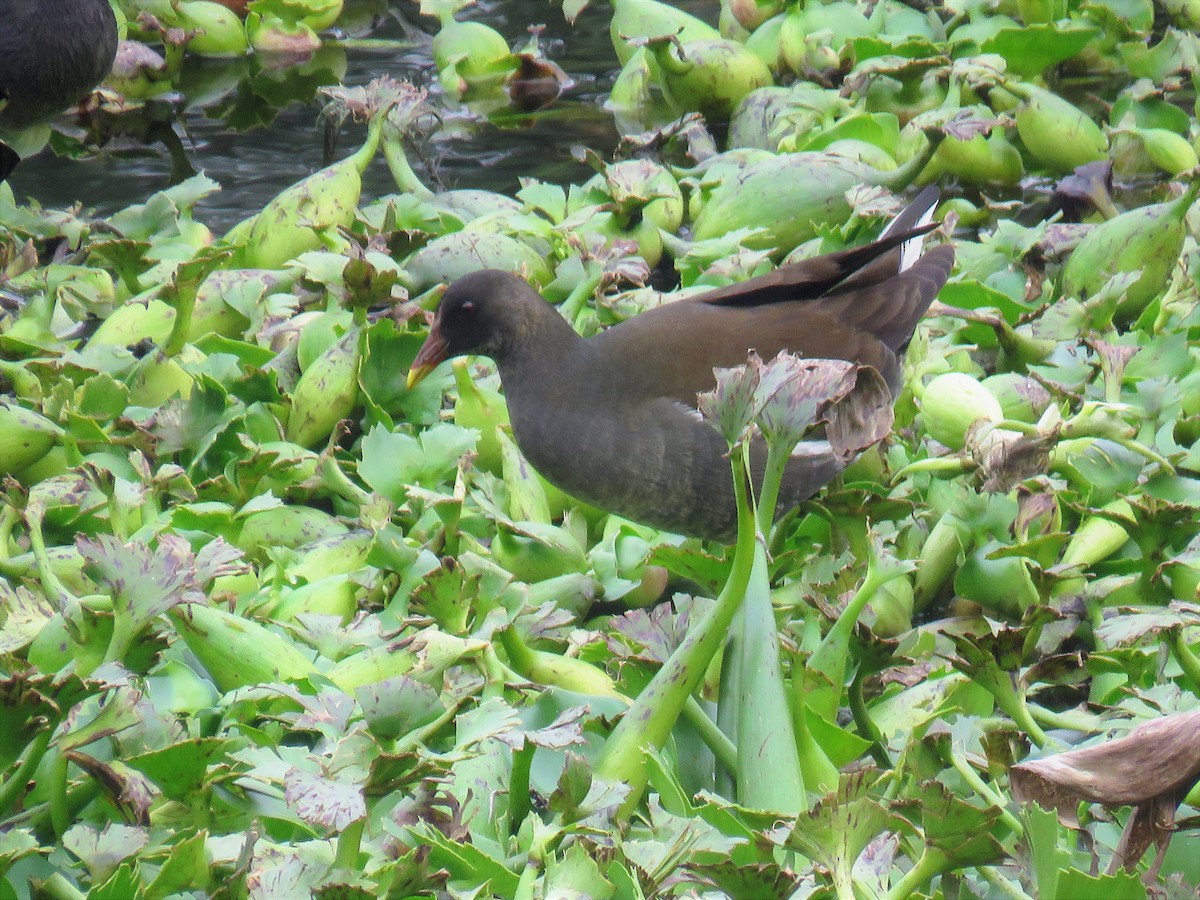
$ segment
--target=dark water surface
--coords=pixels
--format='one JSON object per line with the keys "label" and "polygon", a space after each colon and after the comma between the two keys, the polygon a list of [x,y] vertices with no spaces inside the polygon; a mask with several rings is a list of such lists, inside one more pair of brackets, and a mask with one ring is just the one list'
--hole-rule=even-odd
{"label": "dark water surface", "polygon": [[[515,48],[526,43],[529,26],[544,23],[543,48],[576,82],[555,104],[510,126],[474,120],[440,95],[427,38],[437,23],[417,15],[415,1],[349,0],[343,21],[353,32],[342,45],[331,41],[315,60],[299,68],[271,68],[271,61],[260,57],[229,62],[188,59],[175,102],[157,101],[148,112],[162,141],[147,143],[143,135],[117,135],[95,159],[71,160],[46,152],[22,163],[10,180],[16,195],[54,208],[81,202],[101,216],[141,201],[191,167],[220,183],[224,189],[200,204],[198,217],[218,233],[261,208],[275,194],[323,165],[324,130],[317,117],[325,101],[314,92],[322,84],[360,85],[383,73],[430,87],[432,103],[446,119],[446,129],[425,147],[434,176],[415,158],[413,168],[428,181],[437,178],[446,187],[488,188],[508,193],[516,192],[521,175],[559,183],[585,180],[591,170],[571,156],[572,146],[586,146],[607,157],[620,139],[609,114],[601,107],[618,66],[607,32],[612,8],[598,0],[570,27],[557,4],[541,0],[511,0],[472,7],[468,14],[497,28]],[[363,202],[396,190],[381,156],[365,174]],[[337,157],[354,150],[366,129],[350,122],[341,129]],[[702,14],[711,4],[686,4]],[[165,144],[175,143],[175,166]]]}

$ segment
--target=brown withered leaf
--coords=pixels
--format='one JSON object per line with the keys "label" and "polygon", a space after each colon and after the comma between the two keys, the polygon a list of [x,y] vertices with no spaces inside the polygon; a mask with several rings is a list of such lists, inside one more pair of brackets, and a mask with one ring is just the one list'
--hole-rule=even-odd
{"label": "brown withered leaf", "polygon": [[1084,164],[1076,168],[1074,172],[1062,178],[1056,186],[1046,213],[1047,218],[1057,212],[1063,212],[1065,220],[1078,222],[1093,209],[1099,210],[1107,216],[1111,216],[1113,209],[1111,197],[1112,185],[1112,162],[1107,160]]}
{"label": "brown withered leaf", "polygon": [[507,89],[513,105],[522,112],[534,112],[551,104],[566,90],[573,86],[574,82],[560,66],[548,59],[528,53],[517,53],[518,66],[508,82]]}
{"label": "brown withered leaf", "polygon": [[127,823],[145,826],[150,826],[150,810],[161,797],[161,792],[146,776],[118,760],[104,761],[76,750],[70,750],[65,755],[69,760],[92,777]]}
{"label": "brown withered leaf", "polygon": [[1079,829],[1076,807],[1083,800],[1109,807],[1134,806],[1118,845],[1110,871],[1123,867],[1131,870],[1152,843],[1158,847],[1157,858],[1145,877],[1155,878],[1174,828],[1175,810],[1200,778],[1200,710],[1162,717],[1139,726],[1122,738],[1011,767],[1010,783],[1014,798],[1022,803],[1035,802],[1047,809],[1054,809],[1064,826]]}
{"label": "brown withered leaf", "polygon": [[886,437],[891,432],[894,416],[891,393],[882,376],[873,367],[861,367],[857,369],[855,386],[851,392],[837,401],[827,412],[826,436],[838,457],[848,461]]}

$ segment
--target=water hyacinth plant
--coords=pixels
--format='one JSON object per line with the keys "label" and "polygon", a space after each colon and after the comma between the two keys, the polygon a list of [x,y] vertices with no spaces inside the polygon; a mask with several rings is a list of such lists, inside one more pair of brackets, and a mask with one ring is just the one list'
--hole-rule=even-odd
{"label": "water hyacinth plant", "polygon": [[[1027,2],[914,9],[895,3],[730,2],[681,8],[654,0],[620,0],[584,8],[511,5],[419,19],[416,5],[382,7],[410,26],[429,92],[396,83],[340,90],[325,122],[345,126],[353,145],[225,221],[214,211],[241,189],[200,174],[97,210],[39,203],[24,161],[0,199],[0,897],[335,896],[655,897],[1192,896],[1198,883],[1195,728],[1200,682],[1200,422],[1194,4]],[[405,381],[445,282],[487,266],[519,272],[584,336],[697,291],[741,283],[783,263],[867,243],[923,182],[937,183],[957,268],[906,349],[894,396],[870,368],[787,356],[724,372],[703,407],[728,446],[740,528],[732,546],[672,534],[580,503],[547,483],[522,454],[495,368],[483,358],[459,359],[410,388]],[[153,112],[173,88],[233,128],[270,119],[289,101],[275,51],[321,41],[302,77],[327,85],[354,46],[379,8],[366,1],[122,2],[126,33],[153,46],[162,63],[110,81],[98,104]],[[582,87],[534,113],[514,112],[515,36],[553,15],[540,44]],[[835,455],[842,474],[788,517],[774,512],[780,466],[795,450]],[[464,140],[516,140],[523,179],[441,184]],[[538,129],[548,122],[591,146],[575,171]],[[53,149],[81,156],[80,119],[54,123]],[[124,137],[99,150],[107,173],[133,164]],[[42,159],[69,182],[90,163]],[[214,143],[204,136],[187,149],[198,170]],[[182,72],[213,78],[185,91]]]}

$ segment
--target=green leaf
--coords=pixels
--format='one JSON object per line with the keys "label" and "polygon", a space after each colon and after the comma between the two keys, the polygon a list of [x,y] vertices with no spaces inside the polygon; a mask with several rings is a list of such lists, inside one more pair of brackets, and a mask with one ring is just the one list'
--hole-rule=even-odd
{"label": "green leaf", "polygon": [[432,866],[447,869],[452,883],[484,890],[484,895],[501,896],[513,896],[519,883],[519,875],[472,843],[462,843],[448,838],[435,828],[425,823],[418,823],[409,830],[428,845],[428,860]]}
{"label": "green leaf", "polygon": [[150,884],[145,887],[145,900],[166,900],[169,896],[189,890],[205,890],[210,882],[211,874],[206,848],[208,836],[204,831],[176,841],[171,845],[158,873]]}
{"label": "green leaf", "polygon": [[354,768],[348,767],[335,773],[316,772],[294,767],[283,775],[285,798],[290,807],[304,822],[337,832],[342,831],[366,815],[366,803],[360,778]]}
{"label": "green leaf", "polygon": [[183,801],[193,797],[204,788],[210,767],[218,766],[237,745],[227,738],[212,737],[191,739],[131,757],[127,760],[130,766],[146,775],[161,790],[168,799]]}
{"label": "green leaf", "polygon": [[459,459],[473,448],[477,439],[477,432],[445,423],[428,428],[418,439],[402,433],[392,433],[380,426],[373,427],[361,442],[362,458],[358,471],[360,477],[378,493],[400,506],[407,500],[407,486],[416,485],[431,488],[443,483],[456,471]]}
{"label": "green leaf", "polygon": [[96,884],[87,893],[88,900],[126,900],[139,894],[142,887],[142,879],[139,873],[140,865],[136,861],[124,863],[109,877],[101,883]]}
{"label": "green leaf", "polygon": [[81,385],[77,410],[81,415],[103,421],[108,421],[122,414],[129,402],[128,387],[107,374],[102,373],[88,379]]}
{"label": "green leaf", "polygon": [[885,831],[898,829],[902,823],[880,800],[870,796],[882,786],[882,777],[878,770],[867,768],[841,778],[836,790],[822,798],[808,811],[800,815],[795,824],[781,839],[784,846],[796,849],[819,862],[827,871],[840,896],[847,896],[853,882],[852,867],[867,845]]}
{"label": "green leaf", "polygon": [[139,853],[147,846],[149,839],[146,829],[112,823],[99,830],[84,824],[75,824],[62,837],[62,846],[80,859],[87,868],[94,883],[100,883],[115,875],[122,862]]}
{"label": "green leaf", "polygon": [[590,898],[597,900],[610,900],[615,894],[615,888],[602,874],[599,863],[582,843],[572,843],[565,852],[553,854],[547,862],[543,885],[547,897],[553,896],[567,900]]}
{"label": "green leaf", "polygon": [[393,322],[385,320],[368,327],[359,376],[360,385],[370,401],[391,416],[396,416],[416,425],[430,425],[437,422],[444,394],[453,382],[449,367],[433,373],[410,391],[406,387],[405,374],[424,341],[424,334],[413,332],[397,332]]}
{"label": "green leaf", "polygon": [[1002,28],[980,45],[980,52],[997,54],[1004,57],[1011,72],[1028,77],[1039,75],[1047,69],[1076,56],[1100,33],[1100,29],[1093,27],[1062,27],[1062,23],[1044,23],[1023,26],[1016,28]]}
{"label": "green leaf", "polygon": [[946,870],[992,863],[1004,856],[1004,850],[992,833],[1001,811],[994,807],[981,809],[952,794],[939,782],[929,781],[920,787],[920,824],[927,847],[936,849],[946,860]]}
{"label": "green leaf", "polygon": [[1113,874],[1091,875],[1073,867],[1062,872],[1058,878],[1057,892],[1054,896],[1060,900],[1090,900],[1090,898],[1103,897],[1107,900],[1144,900],[1148,896],[1146,887],[1135,872],[1120,872]]}
{"label": "green leaf", "polygon": [[401,675],[357,689],[354,696],[362,709],[364,718],[373,734],[380,739],[397,739],[433,722],[447,710],[435,690],[406,676]]}

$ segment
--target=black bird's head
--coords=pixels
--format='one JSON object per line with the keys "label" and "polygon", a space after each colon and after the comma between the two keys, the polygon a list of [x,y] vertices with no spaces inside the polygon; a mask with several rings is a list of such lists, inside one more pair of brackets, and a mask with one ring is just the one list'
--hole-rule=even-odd
{"label": "black bird's head", "polygon": [[408,375],[408,387],[413,387],[446,359],[468,355],[482,355],[502,364],[522,347],[537,344],[531,338],[544,322],[552,320],[565,325],[557,311],[549,304],[523,279],[512,273],[496,270],[480,270],[455,280],[442,296],[427,338],[413,362]]}

